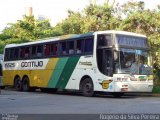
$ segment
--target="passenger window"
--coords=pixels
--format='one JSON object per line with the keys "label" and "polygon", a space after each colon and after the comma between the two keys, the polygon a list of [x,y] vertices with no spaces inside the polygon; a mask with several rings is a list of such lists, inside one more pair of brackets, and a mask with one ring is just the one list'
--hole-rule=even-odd
{"label": "passenger window", "polygon": [[44,49],[46,50],[44,52],[45,56],[52,56],[55,55],[53,56],[57,55],[57,49],[58,51],[57,47],[58,49],[58,43],[53,43],[55,44],[51,43],[53,44],[46,44]]}
{"label": "passenger window", "polygon": [[9,58],[9,59],[14,60],[18,59],[19,55],[19,48],[11,48],[10,50],[10,54],[8,53],[6,53],[10,55]]}
{"label": "passenger window", "polygon": [[83,53],[84,43],[84,39],[80,39],[82,40],[77,40],[76,43],[76,54],[82,54]]}
{"label": "passenger window", "polygon": [[15,48],[14,53],[14,59],[18,59],[19,57],[19,48]]}
{"label": "passenger window", "polygon": [[36,46],[32,46],[32,55],[33,59],[35,57],[42,57],[43,55],[43,45],[40,45]]}
{"label": "passenger window", "polygon": [[24,58],[25,54],[25,48],[21,48],[20,51],[20,58]]}
{"label": "passenger window", "polygon": [[74,41],[68,41],[67,44],[68,42],[67,46],[68,44],[68,52],[70,55],[74,54]]}
{"label": "passenger window", "polygon": [[52,44],[50,46],[50,55],[57,55],[57,49],[58,51],[57,47],[58,49],[58,44],[56,43]]}
{"label": "passenger window", "polygon": [[49,56],[50,54],[50,44],[46,44],[44,49],[46,50],[44,52],[45,56]]}
{"label": "passenger window", "polygon": [[32,46],[32,57],[36,57],[36,51],[37,47],[36,46]]}
{"label": "passenger window", "polygon": [[93,51],[93,38],[89,38],[85,39],[85,53],[92,53]]}
{"label": "passenger window", "polygon": [[24,57],[26,58],[30,58],[30,49],[31,48],[27,47],[26,46],[25,51]]}
{"label": "passenger window", "polygon": [[60,54],[63,55],[67,55],[67,51],[66,42],[60,42]]}
{"label": "passenger window", "polygon": [[43,45],[38,45],[37,48],[37,57],[42,57],[43,53]]}
{"label": "passenger window", "polygon": [[4,59],[5,61],[9,60],[9,49],[5,49],[5,55]]}
{"label": "passenger window", "polygon": [[15,51],[14,50],[16,49],[12,48],[10,50],[10,59],[13,60],[14,59],[14,55]]}

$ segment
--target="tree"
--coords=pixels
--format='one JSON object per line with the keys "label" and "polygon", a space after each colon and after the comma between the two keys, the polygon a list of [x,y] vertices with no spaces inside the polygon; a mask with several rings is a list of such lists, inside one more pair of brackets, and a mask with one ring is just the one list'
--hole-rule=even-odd
{"label": "tree", "polygon": [[26,40],[31,41],[42,38],[47,37],[55,36],[54,35],[53,28],[51,26],[49,20],[37,20],[32,16],[24,16],[24,19],[22,20],[18,20],[17,23],[13,24],[9,24],[8,27],[7,27],[3,30],[3,34],[4,34],[13,38],[19,38],[21,40]]}

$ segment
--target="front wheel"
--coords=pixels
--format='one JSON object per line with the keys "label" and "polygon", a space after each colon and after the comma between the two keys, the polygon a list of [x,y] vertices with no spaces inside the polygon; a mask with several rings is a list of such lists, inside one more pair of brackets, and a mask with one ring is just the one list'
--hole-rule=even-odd
{"label": "front wheel", "polygon": [[89,97],[93,96],[94,94],[94,88],[92,80],[90,78],[86,78],[81,84],[81,90],[84,96]]}

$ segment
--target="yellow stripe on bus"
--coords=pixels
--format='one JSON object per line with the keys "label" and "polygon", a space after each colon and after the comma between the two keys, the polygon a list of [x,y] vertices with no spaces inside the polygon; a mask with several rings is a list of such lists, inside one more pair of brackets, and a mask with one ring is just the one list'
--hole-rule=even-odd
{"label": "yellow stripe on bus", "polygon": [[16,75],[19,75],[21,80],[25,74],[26,75],[29,77],[30,82],[30,86],[43,87],[47,87],[49,81],[54,70],[58,60],[60,59],[58,58],[50,58],[48,62],[45,69],[41,70],[14,70],[14,73],[13,70],[4,70],[3,73],[5,77],[5,81],[4,82],[3,80],[4,84],[11,85],[15,84],[13,82]]}

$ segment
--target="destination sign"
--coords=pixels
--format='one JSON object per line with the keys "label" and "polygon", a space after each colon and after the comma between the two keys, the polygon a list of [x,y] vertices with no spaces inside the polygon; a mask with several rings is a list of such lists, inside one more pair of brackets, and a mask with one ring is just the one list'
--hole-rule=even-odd
{"label": "destination sign", "polygon": [[145,38],[132,36],[118,35],[116,35],[116,43],[121,46],[130,46],[135,47],[148,48],[147,39]]}

